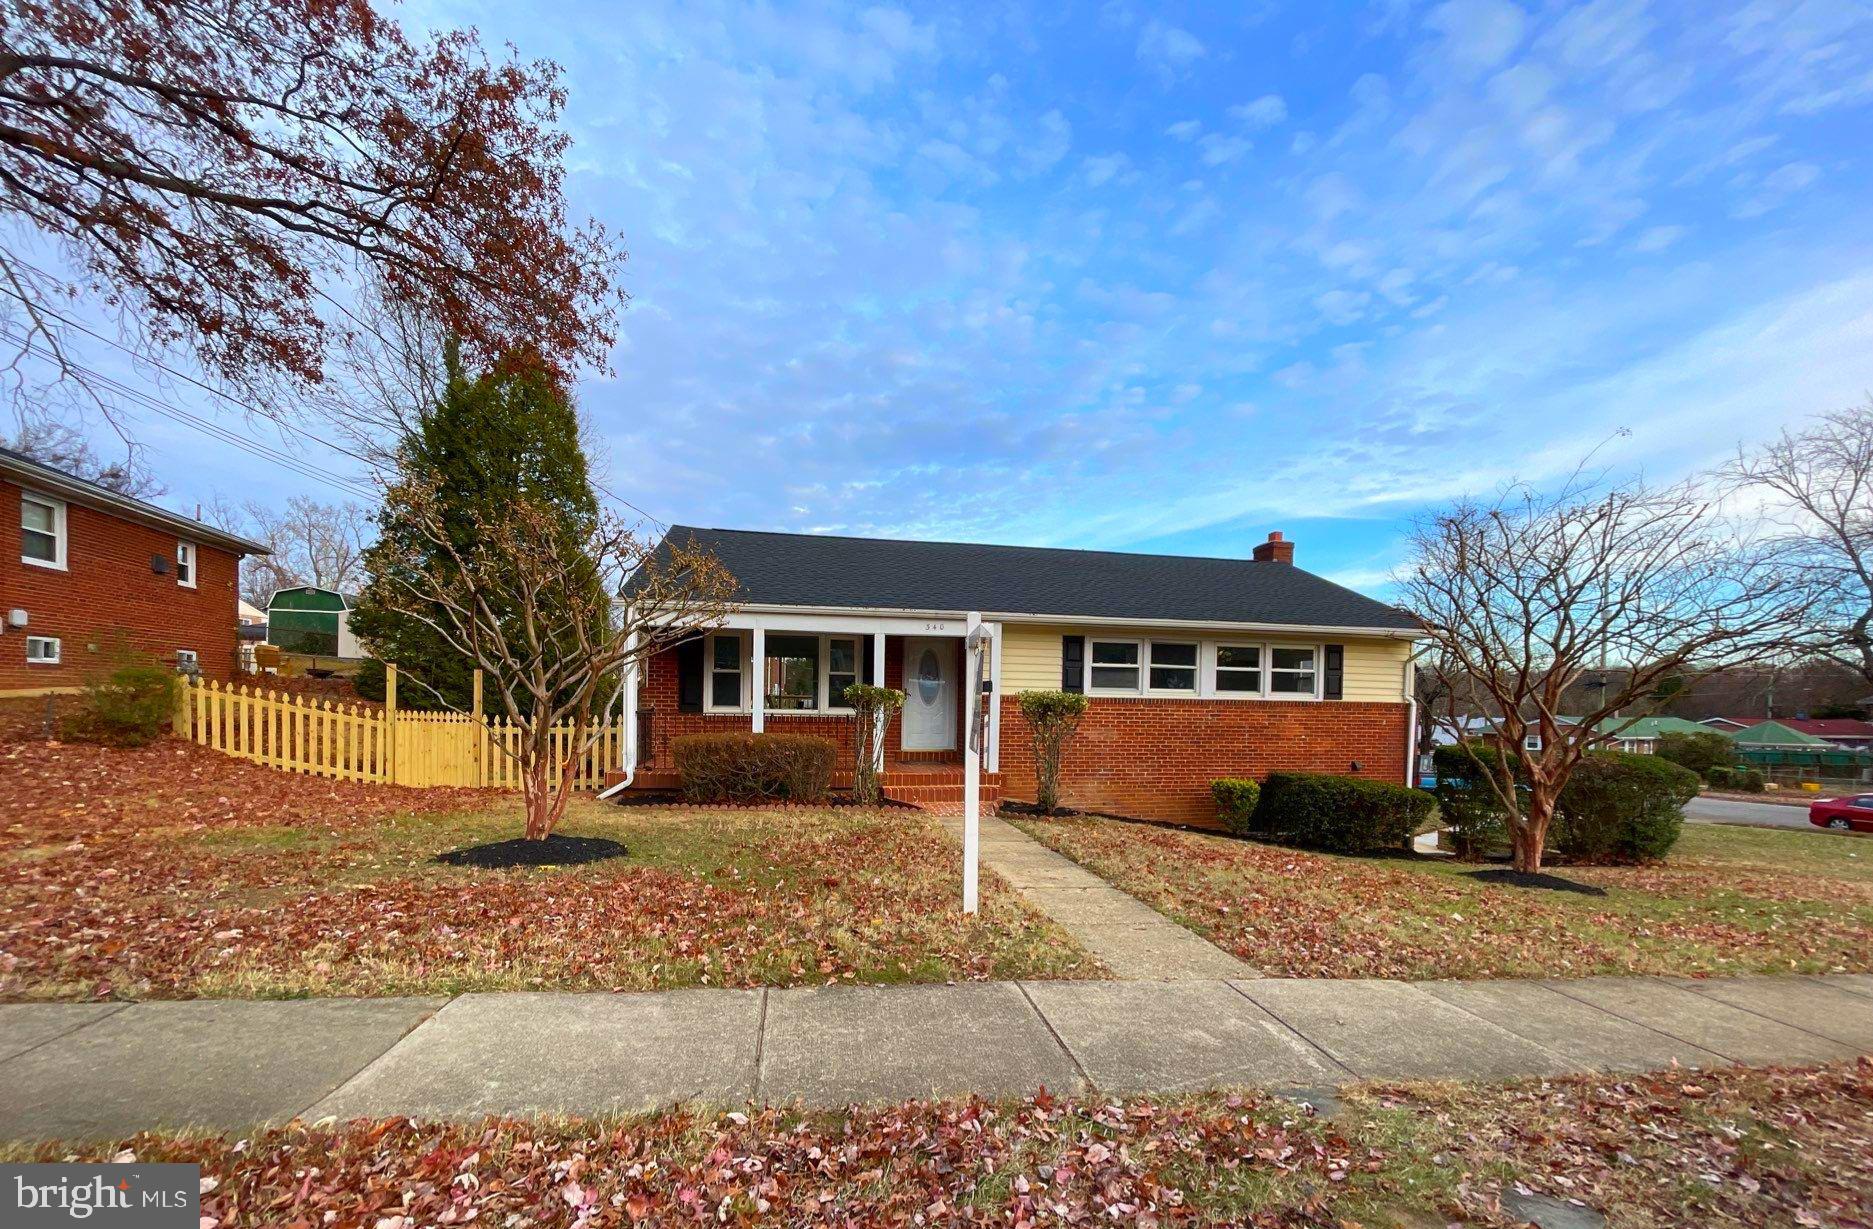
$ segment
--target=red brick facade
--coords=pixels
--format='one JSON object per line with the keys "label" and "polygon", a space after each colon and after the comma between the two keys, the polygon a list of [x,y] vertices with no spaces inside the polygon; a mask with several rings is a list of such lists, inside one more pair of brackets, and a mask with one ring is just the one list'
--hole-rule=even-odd
{"label": "red brick facade", "polygon": [[[0,478],[0,621],[14,608],[28,611],[28,628],[0,628],[0,693],[78,687],[98,658],[122,628],[133,647],[173,663],[177,650],[194,650],[204,675],[225,680],[237,670],[238,555],[196,542],[197,582],[194,588],[179,585],[174,568],[178,534],[66,500],[67,566],[63,571],[36,566],[22,561],[21,486]],[[60,664],[27,664],[27,635],[60,638]],[[162,575],[151,570],[153,556],[169,561]]]}
{"label": "red brick facade", "polygon": [[[1209,782],[1223,776],[1261,777],[1275,770],[1334,772],[1359,776],[1404,783],[1409,710],[1407,704],[1339,701],[1301,702],[1096,697],[1068,750],[1062,778],[1066,803],[1128,816],[1199,825],[1216,823]],[[639,696],[639,710],[651,721],[650,755],[640,769],[668,769],[671,739],[690,733],[747,730],[749,715],[678,712],[678,668],[673,650],[651,660]],[[1001,698],[1001,796],[1027,801],[1034,799],[1032,743],[1014,696]],[[768,731],[818,734],[835,740],[843,768],[852,752],[851,720],[845,716],[770,716]],[[887,641],[886,686],[902,688],[902,642],[895,636]],[[895,717],[887,734],[887,756],[901,755],[901,722]]]}
{"label": "red brick facade", "polygon": [[[1068,805],[1135,817],[1200,825],[1216,824],[1209,782],[1224,775],[1259,778],[1275,770],[1330,772],[1356,775],[1404,784],[1409,707],[1404,703],[1252,701],[1097,697],[1091,700],[1087,715],[1068,746],[1062,772],[1062,798]],[[1000,757],[1004,797],[1027,801],[1034,799],[1034,761],[1031,737],[1013,695],[1002,698]]]}

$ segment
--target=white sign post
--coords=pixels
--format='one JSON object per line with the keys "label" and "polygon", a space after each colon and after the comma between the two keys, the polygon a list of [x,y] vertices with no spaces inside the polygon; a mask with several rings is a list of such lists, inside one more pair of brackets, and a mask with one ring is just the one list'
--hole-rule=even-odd
{"label": "white sign post", "polygon": [[987,666],[990,656],[992,636],[982,625],[979,612],[969,612],[966,618],[966,649],[964,670],[966,733],[964,763],[964,831],[963,908],[964,914],[975,914],[978,910],[980,791],[980,766],[986,742],[986,706],[984,692]]}

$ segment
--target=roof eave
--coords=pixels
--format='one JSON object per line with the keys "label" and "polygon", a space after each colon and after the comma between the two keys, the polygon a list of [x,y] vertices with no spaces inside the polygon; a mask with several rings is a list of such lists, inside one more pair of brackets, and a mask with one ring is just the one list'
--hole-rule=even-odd
{"label": "roof eave", "polygon": [[191,541],[242,554],[271,555],[266,546],[165,510],[138,499],[113,493],[48,467],[0,456],[0,469],[14,476],[22,485],[54,494],[69,501],[102,508],[133,520],[178,532]]}
{"label": "roof eave", "polygon": [[[985,609],[977,612],[985,622],[1159,628],[1178,630],[1206,629],[1268,633],[1325,634],[1411,640],[1422,638],[1421,630],[1408,628],[1253,621],[1159,619],[1151,618],[998,611]],[[787,604],[745,602],[736,604],[737,610],[765,614],[839,615],[917,617],[961,619],[971,612],[951,609]],[[628,602],[628,596],[617,600],[622,604]]]}

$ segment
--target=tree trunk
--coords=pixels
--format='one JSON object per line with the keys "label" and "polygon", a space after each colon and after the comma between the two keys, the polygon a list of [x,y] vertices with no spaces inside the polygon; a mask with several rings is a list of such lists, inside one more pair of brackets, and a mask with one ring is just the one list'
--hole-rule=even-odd
{"label": "tree trunk", "polygon": [[1553,815],[1553,800],[1538,791],[1531,795],[1527,814],[1522,825],[1512,832],[1512,865],[1517,872],[1536,873],[1541,872],[1546,838]]}
{"label": "tree trunk", "polygon": [[523,776],[523,796],[526,816],[525,835],[528,840],[544,840],[550,834],[553,822],[551,811],[553,793],[547,782],[548,767],[543,757],[534,756],[533,762],[526,764]]}

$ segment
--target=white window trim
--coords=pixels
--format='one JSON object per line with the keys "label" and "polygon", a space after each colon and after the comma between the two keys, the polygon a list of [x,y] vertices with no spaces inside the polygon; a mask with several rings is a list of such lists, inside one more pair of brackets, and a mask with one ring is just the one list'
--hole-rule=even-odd
{"label": "white window trim", "polygon": [[199,654],[193,649],[176,649],[175,654],[175,666],[179,673],[184,671],[184,655],[189,659],[188,663],[194,667],[195,672],[199,673],[200,668]]}
{"label": "white window trim", "polygon": [[[748,635],[738,632],[711,633],[705,638],[703,661],[703,712],[708,713],[746,713],[751,711],[749,681],[752,673],[751,646]],[[715,642],[725,638],[733,638],[739,644],[740,676],[740,702],[734,707],[717,706],[714,701],[714,675],[718,673],[715,663]]]}
{"label": "white window trim", "polygon": [[[1201,640],[1153,639],[1145,643],[1142,666],[1144,672],[1141,680],[1147,694],[1155,696],[1184,697],[1196,697],[1201,695],[1204,670],[1205,646]],[[1189,688],[1159,688],[1153,685],[1151,679],[1151,670],[1155,665],[1155,650],[1161,644],[1167,646],[1187,646],[1195,649],[1194,661],[1188,666],[1166,664],[1163,668],[1172,669],[1191,669],[1194,684]]]}
{"label": "white window trim", "polygon": [[[1308,702],[1321,700],[1323,691],[1325,670],[1324,646],[1320,644],[1301,644],[1270,642],[1264,646],[1264,700]],[[1313,654],[1313,688],[1310,694],[1287,692],[1276,692],[1272,689],[1273,677],[1277,672],[1290,674],[1298,672],[1293,670],[1277,670],[1274,664],[1274,651],[1278,649],[1306,649]]]}
{"label": "white window trim", "polygon": [[[1310,703],[1322,700],[1325,680],[1325,645],[1321,643],[1297,643],[1289,641],[1262,641],[1239,638],[1227,638],[1205,642],[1204,650],[1203,697],[1208,699]],[[1220,691],[1216,685],[1219,651],[1223,648],[1253,648],[1258,650],[1259,670],[1259,691]],[[1275,692],[1272,688],[1274,674],[1273,655],[1276,649],[1304,649],[1313,652],[1313,692],[1309,693]]]}
{"label": "white window trim", "polygon": [[[1137,696],[1147,694],[1148,676],[1148,641],[1140,638],[1089,635],[1085,638],[1084,681],[1085,694],[1092,696]],[[1095,664],[1093,646],[1097,644],[1124,644],[1133,646],[1137,653],[1136,663],[1128,666],[1111,663]],[[1132,669],[1136,671],[1138,680],[1135,686],[1130,688],[1107,688],[1093,686],[1093,671],[1097,669]],[[1164,694],[1191,695],[1187,691]]]}
{"label": "white window trim", "polygon": [[[22,535],[22,564],[59,571],[68,570],[68,510],[65,502],[30,489],[21,488],[20,522]],[[48,561],[27,556],[23,550],[24,532],[24,503],[28,500],[50,507],[53,513],[56,560]]]}
{"label": "white window trim", "polygon": [[[1212,698],[1231,700],[1251,700],[1264,698],[1267,694],[1269,653],[1267,644],[1260,642],[1229,640],[1207,642],[1204,647],[1204,667],[1203,678],[1204,694]],[[1254,649],[1257,654],[1257,664],[1253,671],[1257,681],[1256,690],[1222,689],[1218,684],[1218,676],[1225,668],[1234,673],[1249,673],[1248,667],[1220,667],[1220,650],[1225,649]]]}
{"label": "white window trim", "polygon": [[[751,636],[745,632],[712,633],[706,640],[704,662],[704,712],[711,714],[748,715],[752,712],[753,661]],[[864,683],[869,681],[864,672],[865,636],[854,633],[836,632],[830,633],[792,632],[777,627],[769,630],[768,636],[810,636],[818,641],[816,695],[818,707],[811,709],[783,709],[764,707],[764,714],[768,719],[851,715],[854,711],[851,707],[834,703],[830,691],[830,641],[847,640],[853,643],[855,657],[853,674],[856,682]],[[719,706],[713,703],[714,641],[721,636],[733,636],[739,641],[742,683],[740,703],[734,707]]]}
{"label": "white window trim", "polygon": [[[29,666],[36,665],[61,665],[62,655],[62,640],[58,637],[27,635],[26,640],[27,653],[26,662]],[[31,650],[34,642],[52,645],[52,655],[48,657],[33,657]]]}
{"label": "white window trim", "polygon": [[[178,571],[177,582],[180,587],[198,588],[199,550],[195,544],[186,540],[177,540],[177,557]],[[185,581],[180,574],[185,552],[188,577]]]}

